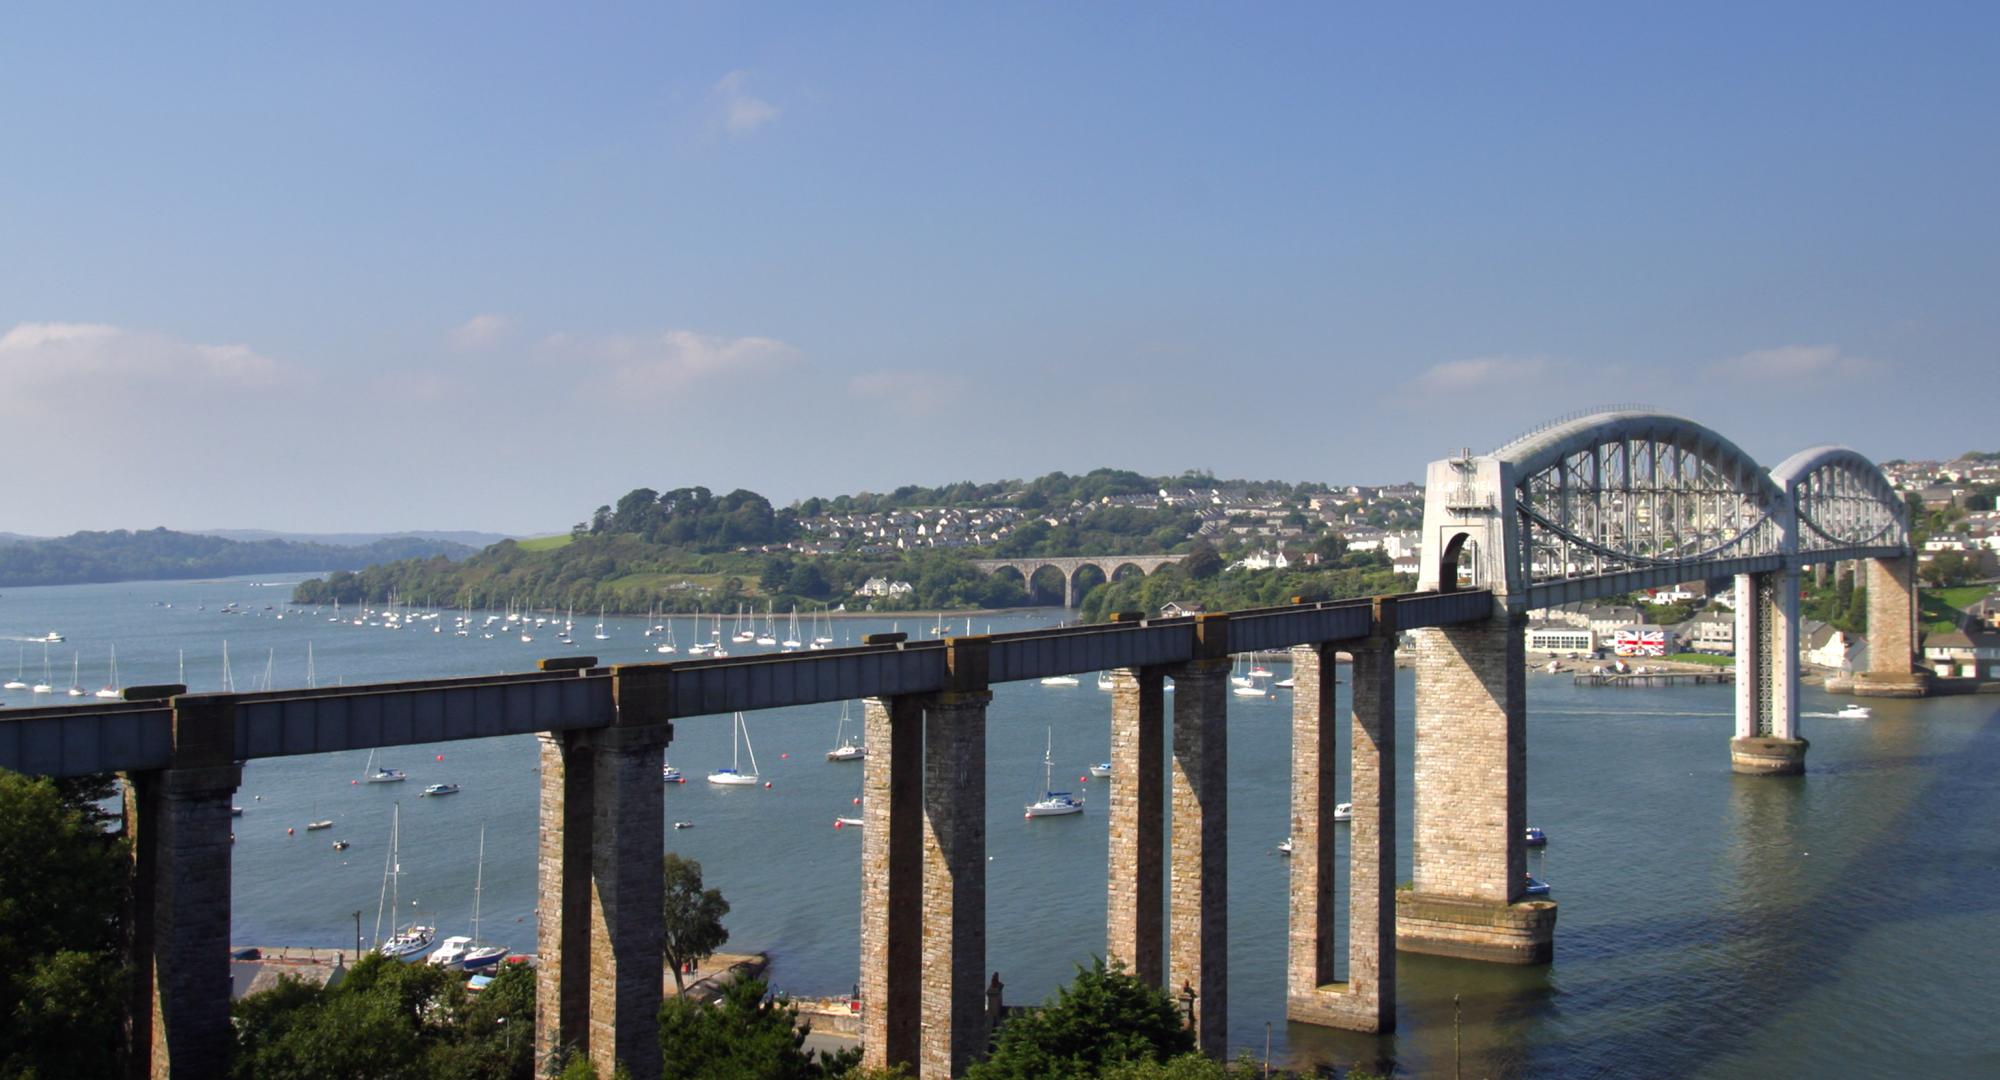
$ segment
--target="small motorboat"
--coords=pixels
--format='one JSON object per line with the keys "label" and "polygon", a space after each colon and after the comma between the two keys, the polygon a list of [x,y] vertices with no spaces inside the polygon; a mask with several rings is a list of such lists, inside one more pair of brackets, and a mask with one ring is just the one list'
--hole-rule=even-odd
{"label": "small motorboat", "polygon": [[308,831],[314,831],[327,829],[332,827],[334,823],[332,819],[324,819],[317,821],[309,822],[306,827]]}
{"label": "small motorboat", "polygon": [[1266,698],[1272,696],[1269,687],[1253,682],[1232,687],[1232,694],[1241,697]]}
{"label": "small motorboat", "polygon": [[1044,678],[1040,680],[1041,685],[1056,687],[1075,687],[1080,685],[1080,681],[1076,677],[1069,675],[1057,675]]}
{"label": "small motorboat", "polygon": [[677,830],[689,829],[693,827],[692,821],[677,821],[673,823],[673,828]]}
{"label": "small motorboat", "polygon": [[1524,895],[1533,896],[1541,896],[1549,894],[1551,888],[1549,884],[1529,875],[1525,875],[1525,883],[1522,891]]}
{"label": "small motorboat", "polygon": [[1291,837],[1286,837],[1276,848],[1277,853],[1283,856],[1290,857],[1293,853],[1293,841]]}
{"label": "small motorboat", "polygon": [[1108,778],[1112,773],[1112,763],[1108,761],[1091,764],[1088,768],[1088,774],[1094,778]]}
{"label": "small motorboat", "polygon": [[1344,802],[1336,804],[1333,814],[1333,820],[1337,822],[1344,821],[1350,821],[1352,817],[1352,802]]}
{"label": "small motorboat", "polygon": [[46,643],[61,643],[66,640],[65,636],[54,630],[50,630],[41,640]]}
{"label": "small motorboat", "polygon": [[347,850],[351,846],[351,842],[346,840],[336,840],[332,842],[332,850],[341,851]]}
{"label": "small motorboat", "polygon": [[685,776],[683,772],[669,763],[663,763],[662,772],[663,781],[667,783],[685,783]]}
{"label": "small motorboat", "polygon": [[230,811],[231,817],[241,817],[243,813],[243,807],[231,805]]}
{"label": "small motorboat", "polygon": [[1273,685],[1279,689],[1285,689],[1290,690],[1295,688],[1296,681],[1294,677],[1288,677],[1278,681]]}
{"label": "small motorboat", "polygon": [[1834,714],[1836,718],[1845,719],[1869,719],[1872,715],[1872,711],[1869,707],[1856,704],[1848,704]]}
{"label": "small motorboat", "polygon": [[1529,826],[1525,831],[1524,844],[1528,847],[1541,847],[1547,844],[1546,834],[1542,828]]}
{"label": "small motorboat", "polygon": [[459,785],[452,783],[433,783],[425,788],[421,794],[423,796],[440,796],[459,793],[460,789]]}
{"label": "small motorboat", "polygon": [[837,817],[833,826],[837,829],[845,827],[861,827],[863,824],[863,819],[856,817]]}

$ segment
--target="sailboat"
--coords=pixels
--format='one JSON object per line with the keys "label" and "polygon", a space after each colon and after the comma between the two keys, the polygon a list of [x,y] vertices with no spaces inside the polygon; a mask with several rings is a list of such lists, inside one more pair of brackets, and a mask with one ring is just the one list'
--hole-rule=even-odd
{"label": "sailboat", "polygon": [[[435,928],[414,923],[393,933],[388,940],[378,945],[377,950],[381,955],[407,962],[413,961],[432,946],[435,936]],[[385,868],[384,887],[387,892],[392,929],[396,918],[400,917],[399,898],[399,833],[400,803],[396,803],[392,816],[392,830],[390,850]],[[377,935],[379,936],[384,910],[378,901]]]}
{"label": "sailboat", "polygon": [[597,640],[608,640],[609,635],[607,634],[603,620],[604,616],[604,608],[600,605],[600,614],[593,637]]}
{"label": "sailboat", "polygon": [[29,685],[23,680],[25,646],[20,644],[17,648],[17,673],[16,678],[5,683],[4,688],[9,690],[26,689]]}
{"label": "sailboat", "polygon": [[655,646],[655,651],[660,654],[673,654],[678,651],[673,629],[673,619],[669,616],[663,619],[663,628],[666,640]]}
{"label": "sailboat", "polygon": [[1096,685],[1099,690],[1106,691],[1110,691],[1114,689],[1114,685],[1108,672],[1100,671],[1096,678]]}
{"label": "sailboat", "polygon": [[688,649],[688,656],[700,656],[708,653],[715,647],[712,643],[699,640],[700,636],[701,616],[698,609],[692,621],[691,643]]}
{"label": "sailboat", "polygon": [[812,640],[812,647],[817,650],[834,643],[834,640],[830,633],[831,629],[831,616],[827,614],[828,625],[824,633],[819,628],[819,618],[821,613],[816,612],[814,616],[814,628]]}
{"label": "sailboat", "polygon": [[81,697],[86,695],[80,684],[80,652],[73,650],[73,670],[72,683],[66,694],[71,697]]}
{"label": "sailboat", "polygon": [[[714,616],[713,634],[710,645],[709,655],[716,658],[723,658],[729,656],[722,642],[721,615],[719,611]],[[739,622],[741,610],[739,607]]]}
{"label": "sailboat", "polygon": [[1243,657],[1241,653],[1234,658],[1235,662],[1230,679],[1231,684],[1237,687],[1249,687],[1253,681],[1251,677],[1243,674]]}
{"label": "sailboat", "polygon": [[799,639],[799,629],[796,606],[794,606],[790,614],[789,628],[786,639],[780,643],[785,651],[792,651],[801,647],[802,643]]}
{"label": "sailboat", "polygon": [[746,608],[740,604],[730,641],[737,643],[750,643],[755,641],[756,635],[754,629],[745,626]]}
{"label": "sailboat", "polygon": [[829,761],[859,761],[867,755],[865,746],[858,745],[854,737],[845,733],[850,720],[849,705],[843,700],[841,713],[834,748],[828,751],[826,756]]}
{"label": "sailboat", "polygon": [[755,643],[764,646],[777,645],[774,617],[771,607],[767,602],[767,610],[765,628],[755,639]]}
{"label": "sailboat", "polygon": [[1084,800],[1070,796],[1069,792],[1052,790],[1052,727],[1048,733],[1048,741],[1045,751],[1045,774],[1044,797],[1025,806],[1025,817],[1054,816],[1082,813]]}
{"label": "sailboat", "polygon": [[403,771],[386,766],[378,769],[373,767],[374,750],[371,749],[368,763],[365,767],[365,778],[368,783],[381,783],[402,782],[407,780],[407,776]]}
{"label": "sailboat", "polygon": [[431,965],[474,971],[492,967],[508,955],[509,950],[503,946],[479,944],[480,911],[483,886],[483,852],[485,827],[481,827],[478,861],[475,880],[475,901],[471,936],[454,936],[446,938],[427,960]]}
{"label": "sailboat", "polygon": [[[733,713],[732,764],[730,768],[717,770],[706,777],[710,783],[722,785],[754,786],[759,782],[758,769],[754,755],[754,748],[751,749],[743,712]],[[747,749],[752,769],[747,774],[740,772],[740,753]]]}
{"label": "sailboat", "polygon": [[110,651],[109,671],[107,684],[95,692],[95,696],[101,698],[116,699],[122,697],[117,670],[115,644]]}

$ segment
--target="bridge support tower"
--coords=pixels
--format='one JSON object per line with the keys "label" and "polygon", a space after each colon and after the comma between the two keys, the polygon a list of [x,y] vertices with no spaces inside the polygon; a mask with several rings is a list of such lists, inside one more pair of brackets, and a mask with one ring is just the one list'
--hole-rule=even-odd
{"label": "bridge support tower", "polygon": [[622,1065],[638,1080],[660,1077],[662,1065],[657,1023],[663,998],[662,853],[665,849],[662,761],[670,737],[664,668],[641,665],[612,669],[616,722],[605,728],[541,734],[539,905],[536,1035],[537,1057],[544,1062],[561,1053],[583,1053],[604,1077]]}
{"label": "bridge support tower", "polygon": [[226,1071],[234,1040],[230,1022],[231,804],[242,775],[236,762],[233,699],[222,696],[174,699],[171,765],[166,769],[125,774],[125,815],[132,860],[132,969],[130,1075],[155,1078],[204,1077]]}
{"label": "bridge support tower", "polygon": [[1733,771],[1753,775],[1790,775],[1803,773],[1808,742],[1799,733],[1799,573],[1790,569],[1736,576],[1736,730],[1729,746]]}
{"label": "bridge support tower", "polygon": [[1296,646],[1292,651],[1295,684],[1293,709],[1292,854],[1287,980],[1287,1018],[1294,1021],[1375,1033],[1394,1030],[1396,991],[1394,616],[1392,599],[1376,600],[1371,637],[1351,644],[1353,662],[1350,762],[1352,812],[1349,828],[1348,932],[1347,979],[1337,980],[1336,960],[1334,823],[1336,750],[1335,649],[1331,644]]}
{"label": "bridge support tower", "polygon": [[863,730],[870,751],[864,762],[861,946],[862,1050],[868,1066],[911,1065],[922,1080],[956,1077],[984,1053],[991,1034],[986,1002],[986,794],[984,760],[987,704],[987,638],[947,638],[950,686],[941,693],[866,699]]}
{"label": "bridge support tower", "polygon": [[1909,557],[1868,559],[1867,563],[1868,625],[1868,670],[1854,676],[1854,692],[1861,696],[1900,697],[1922,697],[1930,692],[1930,675],[1915,664],[1917,616],[1913,575],[1915,559]]}
{"label": "bridge support tower", "polygon": [[1557,909],[1553,901],[1524,899],[1526,763],[1524,619],[1500,614],[1485,622],[1417,631],[1414,863],[1413,889],[1397,893],[1396,937],[1400,948],[1415,952],[1521,965],[1550,962]]}

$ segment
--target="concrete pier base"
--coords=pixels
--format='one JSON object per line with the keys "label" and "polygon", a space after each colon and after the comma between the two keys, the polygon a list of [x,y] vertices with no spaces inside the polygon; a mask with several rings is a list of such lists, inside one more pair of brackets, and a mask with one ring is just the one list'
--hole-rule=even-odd
{"label": "concrete pier base", "polygon": [[1396,932],[1398,949],[1410,952],[1513,965],[1547,964],[1553,960],[1553,936],[1557,918],[1557,903],[1543,899],[1501,903],[1479,899],[1418,895],[1408,890],[1399,890],[1396,899]]}
{"label": "concrete pier base", "polygon": [[1787,739],[1753,736],[1732,738],[1730,745],[1731,764],[1733,772],[1750,775],[1795,775],[1804,773],[1804,760],[1810,741],[1803,739]]}
{"label": "concrete pier base", "polygon": [[1860,697],[1919,698],[1929,696],[1932,692],[1932,676],[1927,672],[1913,671],[1909,672],[1858,672],[1852,678],[1850,693]]}

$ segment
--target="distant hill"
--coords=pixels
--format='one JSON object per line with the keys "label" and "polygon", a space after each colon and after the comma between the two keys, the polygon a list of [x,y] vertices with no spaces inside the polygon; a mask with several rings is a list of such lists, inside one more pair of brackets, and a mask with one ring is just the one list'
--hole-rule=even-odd
{"label": "distant hill", "polygon": [[459,559],[471,555],[475,549],[461,543],[413,537],[386,538],[358,545],[307,543],[271,539],[244,541],[158,529],[141,531],[79,532],[66,537],[0,543],[0,587],[122,581],[202,578],[255,573],[355,569],[379,563],[416,559]]}
{"label": "distant hill", "polygon": [[392,539],[415,539],[456,543],[475,549],[482,549],[509,538],[507,534],[462,530],[409,530],[392,532],[300,533],[254,529],[204,529],[191,531],[196,535],[209,536],[238,541],[280,540],[289,542],[352,547],[361,546]]}
{"label": "distant hill", "polygon": [[0,545],[40,540],[45,538],[7,532],[0,532]]}

